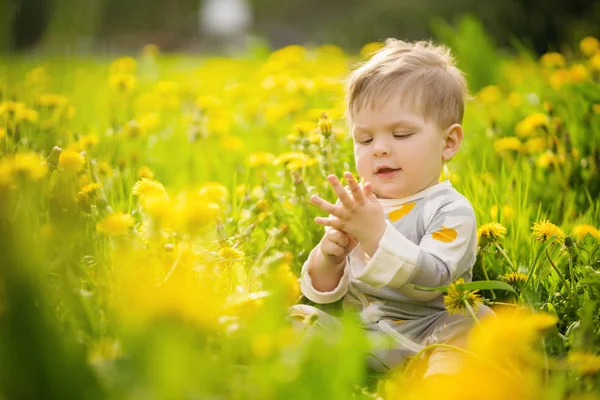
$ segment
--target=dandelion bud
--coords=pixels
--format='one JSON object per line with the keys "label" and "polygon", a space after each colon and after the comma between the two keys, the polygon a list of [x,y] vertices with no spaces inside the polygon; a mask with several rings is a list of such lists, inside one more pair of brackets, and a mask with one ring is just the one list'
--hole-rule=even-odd
{"label": "dandelion bud", "polygon": [[59,146],[54,146],[50,154],[47,159],[47,164],[49,165],[50,171],[51,171],[55,170],[58,165],[60,156],[62,150]]}
{"label": "dandelion bud", "polygon": [[329,119],[326,113],[323,113],[321,117],[318,122],[318,127],[320,130],[322,135],[327,138],[331,136],[332,130],[332,123],[331,119]]}
{"label": "dandelion bud", "polygon": [[564,243],[567,248],[572,248],[574,244],[573,239],[572,240],[571,236],[566,236],[564,240]]}

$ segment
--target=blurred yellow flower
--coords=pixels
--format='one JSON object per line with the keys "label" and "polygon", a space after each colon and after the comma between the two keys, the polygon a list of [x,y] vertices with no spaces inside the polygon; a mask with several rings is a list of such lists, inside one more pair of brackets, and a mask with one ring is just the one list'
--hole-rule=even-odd
{"label": "blurred yellow flower", "polygon": [[579,240],[583,239],[588,233],[597,239],[600,239],[600,230],[593,226],[588,224],[581,224],[575,226],[572,231],[573,235],[574,236]]}
{"label": "blurred yellow flower", "polygon": [[369,58],[375,53],[384,47],[384,43],[380,42],[371,42],[362,46],[361,50],[360,51],[361,56],[366,57],[364,58]]}
{"label": "blurred yellow flower", "polygon": [[6,138],[6,129],[4,127],[0,127],[0,141]]}
{"label": "blurred yellow flower", "polygon": [[85,135],[81,136],[81,137],[77,143],[77,147],[82,151],[87,151],[91,149],[93,147],[98,144],[99,140],[97,135],[93,134],[87,134],[89,135]]}
{"label": "blurred yellow flower", "polygon": [[154,174],[148,166],[142,166],[142,167],[138,169],[137,175],[138,179],[142,179],[145,178],[151,180],[154,178]]}
{"label": "blurred yellow flower", "polygon": [[543,220],[534,223],[531,229],[534,236],[536,240],[543,241],[547,240],[554,235],[556,236],[557,240],[561,241],[565,238],[565,233],[557,226],[551,223],[547,220]]}
{"label": "blurred yellow flower", "polygon": [[494,140],[493,146],[496,153],[500,153],[509,150],[513,150],[517,151],[521,149],[522,145],[521,141],[516,137],[510,136],[512,137],[507,137],[501,138]]}
{"label": "blurred yellow flower", "polygon": [[550,68],[561,67],[565,66],[566,62],[565,58],[562,54],[555,52],[548,52],[542,56],[540,60],[540,64],[545,68]]}
{"label": "blurred yellow flower", "polygon": [[120,73],[111,75],[109,79],[109,83],[110,87],[116,91],[120,92],[127,93],[131,92],[134,88],[136,84],[137,80],[133,75],[125,73]]}
{"label": "blurred yellow flower", "polygon": [[580,375],[590,375],[592,376],[598,374],[600,371],[600,356],[590,352],[570,351],[567,357],[568,364]]}
{"label": "blurred yellow flower", "polygon": [[111,237],[116,236],[120,236],[127,233],[134,223],[134,219],[131,215],[122,213],[121,211],[116,213],[110,214],[103,218],[101,222],[97,223],[96,228],[98,232]]}
{"label": "blurred yellow flower", "polygon": [[571,76],[568,70],[564,69],[559,69],[552,72],[548,78],[550,86],[555,90],[558,91],[566,84],[570,82]]}
{"label": "blurred yellow flower", "polygon": [[549,167],[551,165],[556,165],[560,162],[559,161],[557,157],[554,153],[549,150],[547,150],[547,151],[539,155],[537,159],[536,160],[536,166],[537,166],[544,169]]}
{"label": "blurred yellow flower", "polygon": [[514,109],[518,109],[522,105],[524,101],[523,97],[520,93],[516,92],[511,92],[509,96],[508,97],[507,101],[510,107]]}
{"label": "blurred yellow flower", "polygon": [[570,81],[574,83],[578,83],[585,82],[589,77],[589,72],[587,68],[582,64],[573,64],[569,70],[570,80]]}
{"label": "blurred yellow flower", "polygon": [[13,156],[6,159],[0,162],[0,166],[2,169],[2,178],[1,178],[3,186],[7,186],[12,183],[13,179],[32,181],[38,181],[44,178],[48,171],[48,166],[45,160],[37,153],[24,152],[22,153],[17,153]]}
{"label": "blurred yellow flower", "polygon": [[131,120],[124,125],[123,130],[124,135],[129,138],[137,138],[141,136],[145,133],[143,128],[140,124],[140,123],[135,120]]}
{"label": "blurred yellow flower", "polygon": [[43,94],[38,98],[37,103],[41,107],[53,108],[62,107],[68,105],[69,101],[67,97],[60,95],[48,93],[49,94]]}
{"label": "blurred yellow flower", "polygon": [[[507,220],[510,219],[514,216],[514,212],[513,208],[508,205],[503,205],[502,208],[502,218]],[[490,211],[490,215],[493,220],[497,220],[500,219],[499,211],[499,207],[495,204],[491,206]]]}
{"label": "blurred yellow flower", "polygon": [[541,113],[534,113],[529,115],[521,121],[516,125],[516,131],[519,136],[528,136],[532,134],[536,129],[543,127],[547,127],[550,121],[548,115]]}
{"label": "blurred yellow flower", "polygon": [[460,285],[465,283],[462,277],[448,286],[447,293],[443,299],[445,307],[449,314],[453,314],[460,313],[467,314],[470,306],[475,313],[477,311],[481,302],[481,296],[477,294],[478,290],[471,291],[462,289]]}
{"label": "blurred yellow flower", "polygon": [[597,53],[590,59],[589,64],[589,68],[596,71],[600,71],[600,53]]}
{"label": "blurred yellow flower", "polygon": [[213,96],[204,95],[197,98],[195,103],[197,107],[201,109],[208,110],[217,108],[221,106],[221,100],[214,96]]}
{"label": "blurred yellow flower", "polygon": [[207,199],[208,202],[214,203],[218,203],[222,204],[226,202],[229,196],[229,192],[226,186],[221,183],[217,182],[208,182],[203,185],[199,191],[199,195]]}
{"label": "blurred yellow flower", "polygon": [[600,52],[600,42],[597,38],[589,36],[581,40],[580,44],[580,48],[583,54],[589,57],[590,57],[595,54]]}
{"label": "blurred yellow flower", "polygon": [[112,175],[112,169],[110,165],[107,162],[103,161],[98,164],[98,173],[102,176],[108,177]]}
{"label": "blurred yellow flower", "polygon": [[231,136],[223,136],[220,141],[220,145],[224,150],[232,152],[241,152],[244,148],[244,142],[242,138],[238,136]]}
{"label": "blurred yellow flower", "polygon": [[543,151],[547,149],[547,139],[546,139],[542,137],[536,137],[538,138],[533,138],[526,141],[522,147],[522,151],[529,153],[538,153]]}
{"label": "blurred yellow flower", "polygon": [[275,160],[275,156],[271,153],[267,152],[256,152],[249,155],[249,167],[258,167],[268,165],[272,165],[273,161]]}
{"label": "blurred yellow flower", "polygon": [[157,113],[147,113],[142,115],[138,118],[140,126],[142,130],[142,131],[146,131],[151,130],[155,128],[160,124],[161,120],[160,115]]}
{"label": "blurred yellow flower", "polygon": [[158,45],[154,44],[147,44],[143,46],[142,51],[142,55],[148,57],[156,57],[160,54],[160,49]]}
{"label": "blurred yellow flower", "polygon": [[489,106],[493,105],[497,103],[501,100],[502,96],[502,92],[498,86],[494,85],[488,85],[480,90],[477,96],[480,101],[485,105]]}
{"label": "blurred yellow flower", "polygon": [[127,56],[118,58],[111,63],[110,69],[113,74],[117,73],[130,74],[135,73],[137,66],[137,62],[134,58]]}
{"label": "blurred yellow flower", "polygon": [[59,164],[65,172],[74,173],[80,172],[85,166],[86,161],[84,157],[78,152],[72,149],[65,149],[60,153],[59,160]]}
{"label": "blurred yellow flower", "polygon": [[592,106],[592,110],[594,114],[600,115],[600,103],[596,103],[598,104],[593,104]]}
{"label": "blurred yellow flower", "polygon": [[98,183],[88,183],[81,188],[81,192],[90,197],[90,198],[94,198],[97,194],[99,190],[102,186],[102,184]]}

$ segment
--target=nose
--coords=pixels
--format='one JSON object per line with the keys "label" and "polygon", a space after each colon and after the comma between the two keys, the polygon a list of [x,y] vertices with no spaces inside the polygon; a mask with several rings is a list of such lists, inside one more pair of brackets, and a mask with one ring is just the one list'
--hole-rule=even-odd
{"label": "nose", "polygon": [[373,138],[373,155],[379,157],[388,156],[391,152],[391,147],[386,139],[387,138],[380,137],[377,137]]}

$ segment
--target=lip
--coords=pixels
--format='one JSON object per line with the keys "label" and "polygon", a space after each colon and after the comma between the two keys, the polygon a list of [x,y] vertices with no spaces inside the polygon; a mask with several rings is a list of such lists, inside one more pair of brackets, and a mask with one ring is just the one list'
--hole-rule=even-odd
{"label": "lip", "polygon": [[[394,168],[390,166],[384,165],[376,168],[375,173],[375,175],[381,178],[390,178],[396,175],[401,169],[402,168]],[[391,171],[387,171],[383,172],[382,169],[391,169]]]}

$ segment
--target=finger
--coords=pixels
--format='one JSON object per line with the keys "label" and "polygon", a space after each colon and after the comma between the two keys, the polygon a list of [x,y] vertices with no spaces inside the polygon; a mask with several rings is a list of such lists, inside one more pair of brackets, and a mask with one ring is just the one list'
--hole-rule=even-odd
{"label": "finger", "polygon": [[328,218],[322,217],[317,217],[314,219],[315,223],[325,226],[329,226],[339,230],[341,230],[341,222],[338,218],[334,217],[326,217]]}
{"label": "finger", "polygon": [[311,203],[317,206],[329,214],[337,216],[339,215],[339,210],[337,206],[323,199],[317,195],[313,195],[310,199]]}
{"label": "finger", "polygon": [[328,180],[333,188],[336,194],[344,207],[348,208],[352,208],[354,204],[353,200],[351,199],[349,195],[344,188],[338,178],[334,175],[329,175]]}
{"label": "finger", "polygon": [[365,197],[371,199],[371,200],[376,199],[376,197],[373,192],[373,187],[371,183],[370,182],[366,182],[363,188],[363,190]]}
{"label": "finger", "polygon": [[344,176],[348,182],[351,192],[355,201],[360,204],[364,204],[365,198],[362,190],[358,184],[354,177],[350,172],[345,172]]}
{"label": "finger", "polygon": [[326,241],[324,241],[321,245],[321,250],[324,255],[333,255],[339,257],[344,255],[346,250],[342,247],[332,242]]}
{"label": "finger", "polygon": [[348,246],[350,249],[354,249],[358,244],[358,242],[353,236],[348,234],[347,236],[348,238]]}
{"label": "finger", "polygon": [[332,229],[329,234],[328,239],[333,242],[344,248],[348,246],[349,240],[348,235],[338,230]]}

